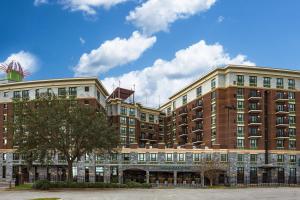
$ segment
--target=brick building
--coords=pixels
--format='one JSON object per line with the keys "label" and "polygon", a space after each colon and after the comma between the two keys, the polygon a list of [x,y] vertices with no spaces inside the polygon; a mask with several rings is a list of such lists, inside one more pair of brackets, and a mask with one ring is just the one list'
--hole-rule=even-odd
{"label": "brick building", "polygon": [[[9,181],[21,174],[23,181],[31,181],[42,178],[65,180],[66,174],[66,162],[57,155],[53,160],[53,165],[45,167],[36,162],[33,168],[27,169],[20,155],[15,154],[12,143],[12,133],[8,130],[7,121],[12,118],[13,112],[12,98],[25,98],[34,99],[44,94],[53,93],[58,95],[65,94],[88,105],[104,109],[120,135],[120,151],[112,155],[87,155],[73,165],[74,177],[85,177],[83,181],[124,182],[130,180],[160,184],[209,184],[205,173],[209,170],[218,170],[218,177],[212,182],[216,184],[259,183],[263,182],[292,183],[299,183],[300,167],[300,126],[298,122],[300,115],[300,71],[244,66],[229,65],[225,67],[213,70],[171,96],[167,102],[158,109],[148,108],[135,101],[134,91],[118,87],[110,95],[98,79],[94,78],[78,78],[35,81],[18,81],[6,80],[0,82],[0,180]],[[204,169],[201,165],[209,162],[220,163],[216,169]]]}

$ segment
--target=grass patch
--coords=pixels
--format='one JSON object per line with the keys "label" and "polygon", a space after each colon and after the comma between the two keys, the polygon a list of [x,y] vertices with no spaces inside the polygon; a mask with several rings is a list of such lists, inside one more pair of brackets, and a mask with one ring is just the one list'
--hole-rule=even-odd
{"label": "grass patch", "polygon": [[36,199],[31,199],[34,200],[60,200],[60,198],[34,198]]}
{"label": "grass patch", "polygon": [[15,186],[16,187],[12,189],[23,190],[27,190],[32,189],[32,184],[22,184],[21,185]]}

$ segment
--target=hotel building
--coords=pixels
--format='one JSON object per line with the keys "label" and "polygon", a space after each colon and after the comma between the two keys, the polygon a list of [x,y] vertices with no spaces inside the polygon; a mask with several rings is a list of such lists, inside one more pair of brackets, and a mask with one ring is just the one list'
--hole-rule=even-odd
{"label": "hotel building", "polygon": [[[300,184],[300,123],[300,86],[300,71],[246,66],[229,65],[225,67],[217,68],[213,70],[171,96],[167,102],[159,108],[148,108],[135,101],[134,91],[118,87],[110,95],[97,78],[78,78],[35,81],[19,81],[7,80],[0,82],[0,181],[8,182],[20,175],[23,182],[46,178],[50,180],[64,180],[66,176],[66,161],[58,155],[53,160],[53,165],[45,167],[38,163],[34,163],[34,167],[28,169],[21,156],[14,153],[12,141],[12,134],[7,126],[7,121],[13,117],[13,98],[25,98],[34,99],[42,95],[50,93],[68,96],[85,104],[105,110],[109,119],[116,128],[120,138],[120,152],[109,155],[87,155],[79,161],[73,165],[74,177],[84,177],[83,181],[117,182],[136,181],[157,184],[172,184],[176,185],[185,184],[204,185],[209,183],[207,172],[213,170],[217,171],[217,176],[212,180],[214,184],[241,184],[270,182]],[[216,163],[209,169],[205,167],[205,163]]]}

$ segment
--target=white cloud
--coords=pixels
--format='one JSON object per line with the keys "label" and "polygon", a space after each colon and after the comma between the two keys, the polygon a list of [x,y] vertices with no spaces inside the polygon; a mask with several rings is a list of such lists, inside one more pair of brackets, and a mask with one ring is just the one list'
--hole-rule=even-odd
{"label": "white cloud", "polygon": [[47,4],[48,2],[48,0],[34,0],[34,5],[37,6],[44,4]]}
{"label": "white cloud", "polygon": [[118,85],[119,79],[121,83],[121,87],[132,88],[134,84],[136,88],[135,95],[138,101],[145,103],[147,95],[147,106],[158,106],[159,96],[161,103],[166,102],[169,96],[198,78],[203,74],[215,67],[230,64],[240,64],[253,65],[255,64],[247,60],[246,56],[239,54],[232,58],[225,51],[222,45],[218,44],[207,44],[202,40],[184,49],[177,51],[174,58],[170,61],[159,59],[156,60],[153,65],[142,70],[133,71],[122,75],[118,77],[108,77],[103,80],[104,85],[111,91],[112,89],[112,85]]}
{"label": "white cloud", "polygon": [[84,39],[81,37],[80,36],[79,40],[82,45],[84,45],[86,43],[85,39]]}
{"label": "white cloud", "polygon": [[89,53],[84,53],[81,57],[78,63],[74,68],[75,76],[93,76],[106,72],[112,68],[126,64],[136,60],[149,48],[153,46],[156,41],[156,37],[147,37],[140,34],[140,33],[136,31],[132,33],[130,38],[126,39],[118,37],[112,40],[106,41],[102,44],[101,44],[99,48],[93,50]]}
{"label": "white cloud", "polygon": [[222,23],[223,22],[225,18],[223,16],[219,16],[217,20],[217,22]]}
{"label": "white cloud", "polygon": [[142,29],[145,33],[150,34],[161,31],[168,31],[169,25],[179,19],[187,18],[198,13],[203,12],[209,9],[217,0],[148,0],[138,7],[133,11],[130,12],[126,19],[131,22],[136,26]]}
{"label": "white cloud", "polygon": [[37,70],[38,64],[38,60],[36,56],[29,52],[23,51],[23,50],[16,53],[14,53],[9,56],[4,62],[5,64],[9,64],[12,60],[18,61],[21,65],[23,69],[31,73],[35,72]]}
{"label": "white cloud", "polygon": [[[81,11],[89,15],[95,15],[96,13],[96,9],[100,7],[107,9],[111,8],[111,7],[124,2],[129,1],[127,0],[53,0],[53,2],[59,4],[63,6],[63,8],[68,9],[72,11]],[[37,6],[43,4],[48,3],[48,0],[35,0],[33,4]]]}

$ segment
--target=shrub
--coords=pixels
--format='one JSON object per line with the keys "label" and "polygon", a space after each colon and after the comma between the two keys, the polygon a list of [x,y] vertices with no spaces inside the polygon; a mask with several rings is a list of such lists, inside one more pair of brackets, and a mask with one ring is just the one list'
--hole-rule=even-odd
{"label": "shrub", "polygon": [[47,190],[49,189],[51,184],[50,183],[48,180],[39,180],[35,182],[32,186],[32,188],[37,189],[43,190]]}

